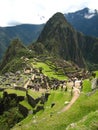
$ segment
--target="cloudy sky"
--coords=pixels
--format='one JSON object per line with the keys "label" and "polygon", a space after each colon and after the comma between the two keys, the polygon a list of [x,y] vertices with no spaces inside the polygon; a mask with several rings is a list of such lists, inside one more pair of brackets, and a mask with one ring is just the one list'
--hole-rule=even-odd
{"label": "cloudy sky", "polygon": [[69,12],[73,12],[83,8],[88,7],[91,9],[98,9],[98,0],[0,0],[0,26],[10,26],[22,23],[27,23],[36,24],[45,23],[54,13],[59,12],[65,13]]}

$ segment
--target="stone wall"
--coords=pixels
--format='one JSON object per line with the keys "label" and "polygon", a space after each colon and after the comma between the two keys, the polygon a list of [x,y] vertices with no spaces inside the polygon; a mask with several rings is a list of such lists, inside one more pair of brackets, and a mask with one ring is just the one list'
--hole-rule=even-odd
{"label": "stone wall", "polygon": [[28,94],[27,95],[28,103],[34,108],[39,101],[40,101],[40,98],[35,99]]}
{"label": "stone wall", "polygon": [[29,111],[26,107],[21,104],[19,104],[19,110],[22,114],[25,118],[27,116]]}
{"label": "stone wall", "polygon": [[15,91],[16,90],[26,91],[26,89],[22,87],[15,87]]}

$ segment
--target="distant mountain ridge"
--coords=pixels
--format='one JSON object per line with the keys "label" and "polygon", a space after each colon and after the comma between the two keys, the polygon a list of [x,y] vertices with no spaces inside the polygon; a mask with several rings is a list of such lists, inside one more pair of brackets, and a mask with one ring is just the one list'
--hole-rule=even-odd
{"label": "distant mountain ridge", "polygon": [[95,8],[95,10],[91,10],[88,8],[84,8],[84,9],[77,11],[73,13],[64,14],[64,15],[66,18],[76,30],[85,34],[86,35],[98,37],[98,12]]}
{"label": "distant mountain ridge", "polygon": [[23,25],[19,25],[11,27],[0,27],[0,59],[1,59],[5,51],[9,45],[12,40],[12,39],[19,38],[25,45],[29,45],[31,43],[36,40],[41,32],[41,31],[43,28],[44,24],[40,25],[36,25],[30,24],[32,25],[28,24],[21,24]]}

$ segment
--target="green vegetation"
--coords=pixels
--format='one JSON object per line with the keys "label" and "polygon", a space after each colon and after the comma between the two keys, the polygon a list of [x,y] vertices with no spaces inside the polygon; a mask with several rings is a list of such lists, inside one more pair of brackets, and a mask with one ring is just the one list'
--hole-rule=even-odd
{"label": "green vegetation", "polygon": [[[43,76],[43,81],[45,80],[46,85],[49,79],[67,80],[69,76],[70,78],[77,77],[81,78],[83,75],[83,78],[88,77],[88,75],[85,70],[86,68],[86,62],[88,61],[87,65],[88,65],[89,70],[95,70],[98,66],[97,64],[98,60],[98,39],[86,36],[80,33],[76,32],[72,26],[66,21],[62,13],[57,13],[49,20],[39,37],[37,41],[28,48],[24,46],[22,42],[18,39],[14,39],[8,48],[6,52],[2,62],[0,66],[1,73],[9,72],[13,72],[13,73],[9,73],[2,78],[1,78],[1,86],[6,86],[12,87],[15,81],[15,85],[20,86],[24,85],[29,78],[32,82],[29,82],[29,85],[31,85],[33,82],[32,76],[34,72],[36,80],[34,81],[38,82],[37,79],[41,73],[42,73],[50,78]],[[3,128],[5,124],[5,129],[9,129],[13,127],[13,130],[22,130],[20,129],[27,130],[64,130],[74,122],[78,124],[80,122],[87,116],[87,120],[82,124],[86,126],[90,126],[90,130],[91,128],[95,129],[98,128],[96,124],[97,124],[98,115],[96,112],[98,111],[98,92],[97,90],[90,94],[91,90],[91,76],[90,79],[85,79],[83,82],[83,89],[79,97],[73,105],[66,112],[60,113],[63,108],[71,101],[72,97],[72,93],[71,88],[67,86],[67,91],[61,90],[62,89],[54,90],[47,90],[50,94],[47,101],[47,95],[43,96],[42,98],[34,101],[31,97],[36,99],[43,94],[40,92],[36,92],[28,89],[28,101],[26,96],[26,92],[18,90],[9,89],[5,89],[3,95],[0,91],[0,102],[1,107],[0,112],[3,116],[0,116],[0,129],[4,129]],[[16,76],[16,72],[15,75],[14,72],[22,70],[20,73],[27,68],[32,69],[32,73],[26,76],[19,74],[21,75]],[[18,106],[23,115],[28,117],[21,121],[22,117],[18,110]],[[55,80],[51,80],[56,83],[52,85],[56,85],[60,81]],[[28,104],[30,103],[33,107],[33,102],[35,108],[33,108]],[[96,118],[93,120],[94,114],[96,113]],[[12,126],[19,122],[15,127]],[[91,123],[90,119],[95,122]],[[32,86],[25,86],[28,88]],[[97,76],[98,76],[98,72],[96,71]],[[12,74],[13,78],[9,75]],[[28,59],[30,58],[36,58],[34,59]],[[84,67],[84,70],[80,69]],[[6,82],[4,85],[2,82]],[[27,113],[31,114],[27,116]],[[30,113],[28,110],[31,110]],[[39,70],[39,74],[37,70]],[[10,83],[10,85],[7,84]],[[34,66],[34,70],[33,69]]]}
{"label": "green vegetation", "polygon": [[[83,82],[83,91],[80,96],[79,98],[72,106],[69,110],[63,113],[59,113],[62,108],[67,105],[68,101],[69,103],[72,97],[71,94],[71,90],[68,86],[68,88],[67,92],[61,91],[60,89],[55,91],[51,90],[50,93],[50,95],[47,102],[44,105],[44,110],[42,110],[36,113],[35,115],[33,114],[28,115],[27,117],[14,127],[13,126],[13,130],[22,130],[20,129],[29,130],[52,130],[63,130],[67,128],[69,126],[70,128],[70,124],[80,122],[87,114],[87,118],[89,118],[88,114],[92,113],[91,112],[95,113],[93,112],[97,111],[98,106],[97,102],[98,92],[95,93],[90,96],[86,96],[89,95],[86,93],[91,92],[91,80],[89,79],[85,79]],[[27,62],[35,68],[37,68],[50,78],[56,78],[60,80],[62,80],[66,79],[64,74],[63,73],[62,69],[58,66],[57,68],[56,65],[50,61],[46,60],[44,63],[39,61],[38,59],[34,60],[29,60],[29,62]],[[27,99],[19,103],[24,106],[29,110],[36,110],[37,107],[43,105],[39,102],[34,109],[28,103]],[[18,95],[25,96],[26,94],[25,92],[17,90],[9,89],[4,90],[8,93],[14,93]],[[28,92],[29,95],[36,99],[42,95],[42,92],[39,92],[33,91],[29,89]],[[27,77],[23,75],[23,76],[26,81]],[[98,71],[96,71],[97,77],[98,75]],[[88,123],[90,122],[89,120],[87,125],[91,125]],[[96,127],[93,123],[92,126]],[[95,123],[97,119],[97,117],[96,116]],[[82,127],[80,124],[79,126],[82,128]],[[53,106],[52,108],[52,104],[54,104]],[[86,127],[85,121],[84,123],[82,123],[85,124]],[[92,116],[93,118],[93,113]],[[59,74],[60,72],[60,76]]]}
{"label": "green vegetation", "polygon": [[[63,130],[70,124],[74,122],[78,122],[79,121],[84,117],[90,113],[96,111],[98,107],[97,98],[98,92],[89,97],[84,94],[81,93],[80,97],[79,98],[73,105],[69,110],[63,113],[58,114],[59,111],[65,106],[64,103],[66,101],[70,101],[71,97],[69,94],[69,92],[62,92],[59,90],[57,91],[51,91],[51,95],[50,95],[48,100],[45,105],[45,110],[43,111],[41,111],[34,116],[32,115],[31,117],[31,115],[21,122],[22,126],[21,127],[25,130],[44,130]],[[14,130],[19,130],[21,129],[19,125],[17,123],[17,126],[12,129]],[[55,104],[52,109],[51,106],[52,103],[56,103]],[[97,120],[97,118],[95,118],[95,123]],[[89,121],[88,124],[90,127]],[[95,126],[94,128],[96,128]]]}
{"label": "green vegetation", "polygon": [[38,91],[40,92],[36,91],[33,91],[29,89],[28,92],[29,95],[35,99],[41,96],[42,94],[42,92]]}
{"label": "green vegetation", "polygon": [[[44,119],[44,117],[47,121],[53,113],[53,115],[56,114],[60,109],[61,111],[61,108],[65,106],[64,102],[66,101],[70,101],[71,97],[69,93],[70,92],[63,92],[60,90],[56,91],[52,91],[51,90],[50,95],[47,102],[46,102],[44,106],[45,110],[43,111],[41,111],[35,115],[31,117],[31,115],[29,116],[21,122],[20,123],[22,124],[22,128],[26,129],[25,128],[23,125],[24,124],[26,124],[26,126],[28,130],[33,129],[32,127],[33,127],[31,124],[31,119],[36,120],[36,117],[38,117],[40,121]],[[51,106],[52,103],[56,103],[55,104],[52,109]],[[21,129],[20,127],[16,128],[18,127],[14,128],[15,129],[19,130],[18,129],[20,128]]]}
{"label": "green vegetation", "polygon": [[26,64],[23,59],[20,58],[23,57],[28,57],[28,58],[33,56],[33,51],[31,51],[26,47],[24,46],[22,42],[18,39],[14,39],[10,45],[9,45],[8,49],[7,49],[2,61],[1,66],[0,67],[2,71],[0,72],[4,73],[12,71],[10,72],[17,72],[15,71],[23,69],[24,66],[25,68]]}
{"label": "green vegetation", "polygon": [[0,92],[0,98],[3,96],[3,92]]}
{"label": "green vegetation", "polygon": [[98,71],[93,71],[96,73],[96,77],[98,77]]}
{"label": "green vegetation", "polygon": [[[21,121],[24,117],[23,116],[20,112],[18,108],[18,102],[17,98],[15,94],[16,91],[11,91],[9,88],[8,90],[3,92],[2,97],[0,97],[0,130],[10,130],[10,128],[11,128],[16,124]],[[17,94],[22,95],[24,94],[18,94],[21,92],[17,91],[20,92],[16,94],[19,95]],[[10,94],[12,93],[12,95],[8,95]]]}
{"label": "green vegetation", "polygon": [[17,90],[11,89],[6,89],[5,92],[7,92],[9,94],[14,93],[18,96],[26,96],[26,92],[24,91]]}
{"label": "green vegetation", "polygon": [[9,110],[4,112],[2,116],[0,116],[0,130],[10,130],[11,128],[12,127],[17,123],[21,121],[23,118],[22,114],[21,114],[17,108],[18,107],[16,107],[9,109]]}
{"label": "green vegetation", "polygon": [[[83,82],[83,91],[86,93],[91,91],[91,83],[92,77],[92,76],[88,78],[90,79],[85,79]],[[98,71],[94,71],[95,74],[96,72],[96,77],[98,77]]]}
{"label": "green vegetation", "polygon": [[37,63],[32,65],[38,68],[42,67],[42,72],[47,76],[50,78],[56,78],[60,80],[64,80],[68,78],[63,74],[63,71],[61,76],[60,74],[59,76],[59,73],[55,71],[56,70],[52,67],[51,67],[52,65],[53,67],[52,62],[50,66],[47,64],[42,62],[35,62]]}
{"label": "green vegetation", "polygon": [[67,127],[67,130],[97,130],[98,128],[98,111],[94,111],[96,112],[92,112],[88,114],[88,115],[83,117],[83,119],[78,122],[74,123],[73,124],[73,128],[71,125]]}
{"label": "green vegetation", "polygon": [[19,58],[16,58],[14,59],[9,62],[8,63],[2,70],[2,73],[11,72],[17,72],[15,71],[19,70],[23,69],[23,66],[25,66],[25,63],[23,62],[24,61]]}
{"label": "green vegetation", "polygon": [[89,79],[85,79],[83,82],[83,91],[86,92],[86,93],[91,91],[91,81]]}
{"label": "green vegetation", "polygon": [[29,110],[32,110],[32,108],[30,104],[28,103],[26,99],[21,102],[19,103],[24,106]]}

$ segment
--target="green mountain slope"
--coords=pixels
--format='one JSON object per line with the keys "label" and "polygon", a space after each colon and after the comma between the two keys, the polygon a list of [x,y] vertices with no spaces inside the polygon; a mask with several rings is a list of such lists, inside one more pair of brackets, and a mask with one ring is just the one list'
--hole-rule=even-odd
{"label": "green mountain slope", "polygon": [[37,39],[40,33],[43,28],[44,25],[43,24],[41,25],[35,25],[31,24],[33,25],[25,24],[21,24],[23,25],[19,25],[11,27],[0,27],[0,60],[1,60],[4,54],[4,53],[12,40],[13,39],[18,38],[22,40],[24,44],[24,45],[28,45]]}
{"label": "green mountain slope", "polygon": [[[60,114],[58,112],[60,109],[64,107],[64,102],[70,100],[70,94],[68,97],[68,93],[65,92],[65,95],[63,92],[58,91],[54,92],[51,92],[51,95],[50,95],[48,100],[46,104],[45,105],[45,110],[40,112],[35,115],[34,116],[30,115],[24,120],[18,124],[11,130],[21,130],[21,128],[25,130],[37,130],[35,129],[42,130],[66,130],[66,127],[71,124],[74,124],[74,122],[78,122],[79,121],[87,115],[87,118],[91,120],[92,121],[86,122],[86,121],[82,123],[84,125],[85,123],[87,129],[89,125],[89,128],[93,128],[94,129],[98,128],[97,123],[98,116],[96,113],[96,118],[92,119],[90,117],[90,113],[92,112],[92,118],[96,112],[95,113],[96,109],[97,111],[98,105],[97,103],[96,105],[97,97],[98,92],[97,92],[93,95],[90,97],[88,97],[82,94],[81,95],[79,98],[68,111],[65,112]],[[50,107],[52,102],[55,102],[55,106],[52,108]],[[78,129],[82,130],[82,128],[85,128],[81,125],[79,125]],[[94,121],[92,124],[89,122]],[[73,129],[75,130],[75,126]],[[67,130],[71,130],[70,128]],[[95,126],[94,124],[95,121]],[[85,130],[87,130],[86,128]]]}
{"label": "green mountain slope", "polygon": [[18,39],[14,39],[10,45],[9,45],[8,49],[7,49],[2,61],[1,65],[0,66],[1,72],[4,73],[8,71],[14,71],[14,72],[22,68],[23,68],[23,67],[25,64],[23,60],[22,61],[21,57],[28,57],[33,56],[33,52],[31,52],[28,48],[24,46],[22,42]]}
{"label": "green mountain slope", "polygon": [[[74,62],[80,66],[80,67],[84,67],[86,62],[87,65],[92,64],[92,67],[95,63],[95,68],[97,68],[98,60],[98,39],[93,37],[87,36],[81,33],[76,31],[66,20],[63,15],[64,14],[58,13],[56,13],[53,17],[49,19],[49,20],[45,26],[37,41],[42,43],[48,51],[51,54],[56,56],[60,56],[62,58],[66,60],[70,60]],[[93,68],[94,70],[94,67]]]}

